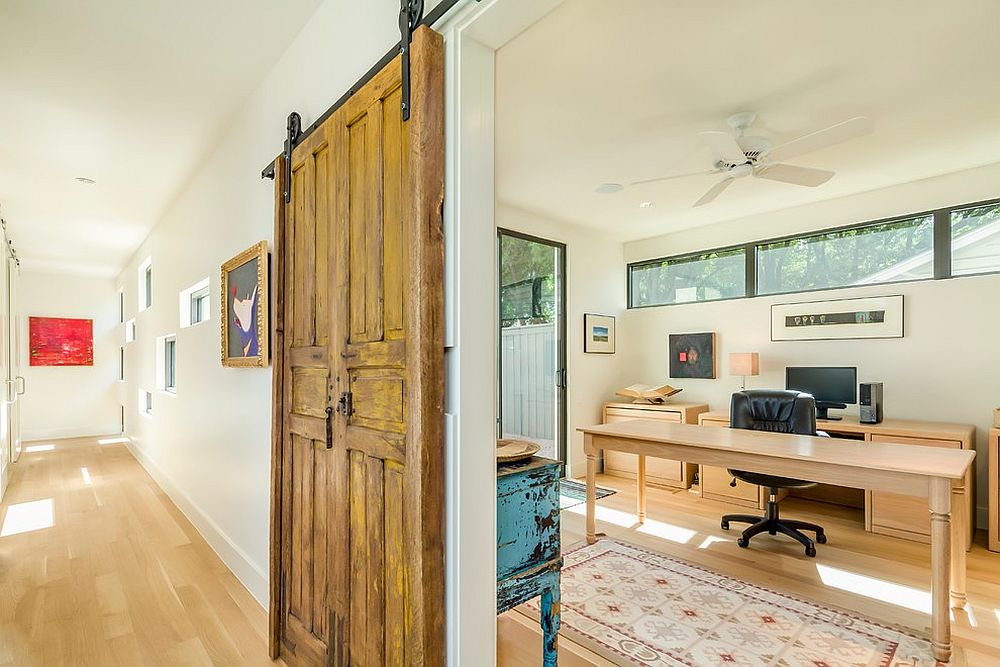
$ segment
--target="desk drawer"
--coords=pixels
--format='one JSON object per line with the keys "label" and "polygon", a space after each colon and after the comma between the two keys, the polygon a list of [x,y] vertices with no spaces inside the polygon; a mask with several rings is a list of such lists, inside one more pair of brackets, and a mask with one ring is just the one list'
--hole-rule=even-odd
{"label": "desk drawer", "polygon": [[[646,476],[648,483],[687,488],[691,483],[684,464],[679,461],[646,456]],[[616,408],[606,408],[605,423],[613,423],[637,419],[682,423],[680,413],[647,411]],[[635,479],[637,473],[637,455],[612,451],[605,451],[605,472]]]}
{"label": "desk drawer", "polygon": [[[870,514],[873,533],[884,534],[927,542],[930,535],[930,520],[927,499],[880,491],[871,491]],[[871,442],[908,444],[934,447],[961,448],[961,441],[939,440],[915,437],[872,434]]]}

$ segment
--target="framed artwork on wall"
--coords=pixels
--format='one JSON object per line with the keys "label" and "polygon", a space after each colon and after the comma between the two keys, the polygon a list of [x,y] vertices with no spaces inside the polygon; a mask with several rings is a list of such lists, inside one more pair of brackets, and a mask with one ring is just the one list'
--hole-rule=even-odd
{"label": "framed artwork on wall", "polygon": [[585,334],[584,339],[584,353],[615,354],[615,317],[611,316],[587,313],[584,317]]}
{"label": "framed artwork on wall", "polygon": [[777,304],[771,305],[771,341],[778,341],[890,338],[900,338],[904,336],[903,309],[903,295],[893,295],[881,297],[854,298],[823,301]]}
{"label": "framed artwork on wall", "polygon": [[716,374],[715,348],[716,336],[714,332],[706,333],[672,334],[668,335],[669,378],[716,379]]}
{"label": "framed artwork on wall", "polygon": [[93,321],[88,319],[42,317],[29,317],[29,366],[93,366]]}
{"label": "framed artwork on wall", "polygon": [[261,241],[224,263],[221,270],[221,360],[224,367],[265,367],[269,364],[268,315],[269,293],[269,255],[266,241]]}

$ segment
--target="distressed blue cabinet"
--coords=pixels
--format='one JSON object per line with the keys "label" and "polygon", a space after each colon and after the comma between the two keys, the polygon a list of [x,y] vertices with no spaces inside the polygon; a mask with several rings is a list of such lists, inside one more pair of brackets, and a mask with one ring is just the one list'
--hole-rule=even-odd
{"label": "distressed blue cabinet", "polygon": [[557,638],[559,627],[560,574],[561,566],[559,484],[562,463],[536,456],[528,460],[497,465],[497,610],[499,614],[536,597],[541,597],[541,623],[543,634],[543,665],[553,667],[557,664]]}

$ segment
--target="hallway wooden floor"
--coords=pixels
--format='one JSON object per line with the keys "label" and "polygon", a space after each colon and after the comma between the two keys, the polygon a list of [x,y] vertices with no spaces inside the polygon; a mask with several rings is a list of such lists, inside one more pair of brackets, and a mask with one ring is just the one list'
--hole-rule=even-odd
{"label": "hallway wooden floor", "polygon": [[217,555],[120,442],[101,446],[96,438],[27,443],[0,508],[0,665],[267,665],[267,613],[222,563]]}

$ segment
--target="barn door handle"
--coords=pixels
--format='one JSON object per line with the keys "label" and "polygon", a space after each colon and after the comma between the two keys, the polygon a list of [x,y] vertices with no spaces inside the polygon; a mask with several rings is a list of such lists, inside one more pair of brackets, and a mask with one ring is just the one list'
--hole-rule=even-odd
{"label": "barn door handle", "polygon": [[333,408],[330,406],[326,406],[326,421],[325,425],[326,443],[326,448],[331,450],[333,446],[332,425]]}

